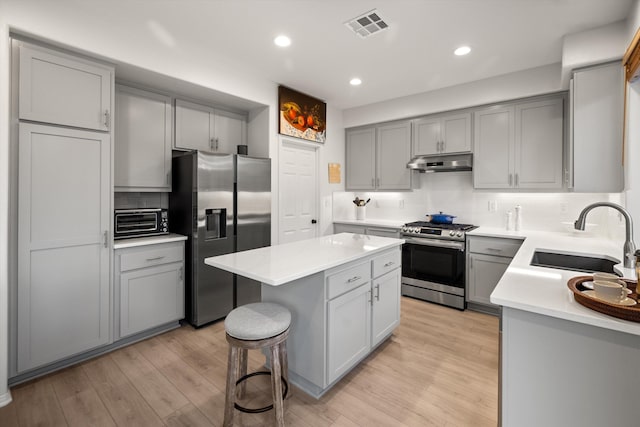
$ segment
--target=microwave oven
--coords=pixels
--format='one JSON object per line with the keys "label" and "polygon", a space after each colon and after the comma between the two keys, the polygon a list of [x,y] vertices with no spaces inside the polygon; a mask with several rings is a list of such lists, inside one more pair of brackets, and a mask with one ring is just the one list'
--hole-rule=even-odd
{"label": "microwave oven", "polygon": [[155,208],[148,208],[146,209],[116,209],[114,212],[114,238],[117,239],[168,234],[168,218],[167,209]]}

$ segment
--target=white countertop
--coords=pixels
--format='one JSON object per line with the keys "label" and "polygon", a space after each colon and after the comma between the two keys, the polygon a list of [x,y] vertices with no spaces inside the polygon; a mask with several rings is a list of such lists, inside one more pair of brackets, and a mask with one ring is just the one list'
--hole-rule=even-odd
{"label": "white countertop", "polygon": [[187,236],[182,235],[173,233],[169,233],[171,234],[163,235],[131,238],[118,240],[114,240],[114,249],[118,249],[141,246],[179,241],[187,240]]}
{"label": "white countertop", "polygon": [[356,220],[354,219],[348,220],[333,220],[333,223],[346,224],[352,225],[367,226],[390,228],[399,229],[405,224],[412,221],[393,220],[373,219]]}
{"label": "white countertop", "polygon": [[213,257],[204,259],[206,264],[256,280],[268,285],[276,286],[329,269],[360,258],[402,245],[405,241],[401,239],[346,233],[332,235],[245,251]]}
{"label": "white countertop", "polygon": [[[572,271],[543,267],[531,266],[530,262],[535,250],[540,249],[593,254],[599,256],[606,255],[622,260],[623,241],[619,242],[572,233],[525,231],[514,232],[491,228],[481,227],[466,234],[473,236],[482,236],[510,238],[524,238],[525,240],[491,295],[490,299],[492,303],[512,308],[623,332],[640,335],[640,323],[626,321],[591,310],[577,303],[566,284],[572,277],[589,274]],[[625,278],[635,278],[635,271],[624,269],[620,263],[616,268]]]}

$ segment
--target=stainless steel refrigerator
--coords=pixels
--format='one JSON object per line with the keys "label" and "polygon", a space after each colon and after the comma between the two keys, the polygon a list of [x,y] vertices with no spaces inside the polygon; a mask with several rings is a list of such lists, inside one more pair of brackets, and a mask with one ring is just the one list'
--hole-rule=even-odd
{"label": "stainless steel refrigerator", "polygon": [[198,327],[224,317],[235,307],[260,300],[260,283],[204,264],[204,258],[271,245],[271,163],[269,159],[230,154],[216,154],[198,151],[178,155],[173,158],[172,189],[169,199],[169,225],[170,231],[188,236],[185,252],[185,318],[193,325]]}

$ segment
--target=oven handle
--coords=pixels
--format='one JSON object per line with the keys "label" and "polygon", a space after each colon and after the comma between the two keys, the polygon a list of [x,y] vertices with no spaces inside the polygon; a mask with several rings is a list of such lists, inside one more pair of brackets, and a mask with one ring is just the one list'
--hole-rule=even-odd
{"label": "oven handle", "polygon": [[427,246],[441,247],[446,248],[457,249],[461,251],[465,251],[465,246],[464,242],[451,241],[431,239],[424,239],[408,237],[404,237],[406,243],[422,245]]}

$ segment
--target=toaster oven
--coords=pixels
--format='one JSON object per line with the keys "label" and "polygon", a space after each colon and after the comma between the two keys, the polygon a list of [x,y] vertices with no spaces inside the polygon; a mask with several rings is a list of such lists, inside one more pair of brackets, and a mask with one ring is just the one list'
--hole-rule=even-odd
{"label": "toaster oven", "polygon": [[168,234],[168,218],[167,209],[155,208],[149,208],[145,209],[117,209],[114,213],[114,238],[117,239],[157,235]]}

